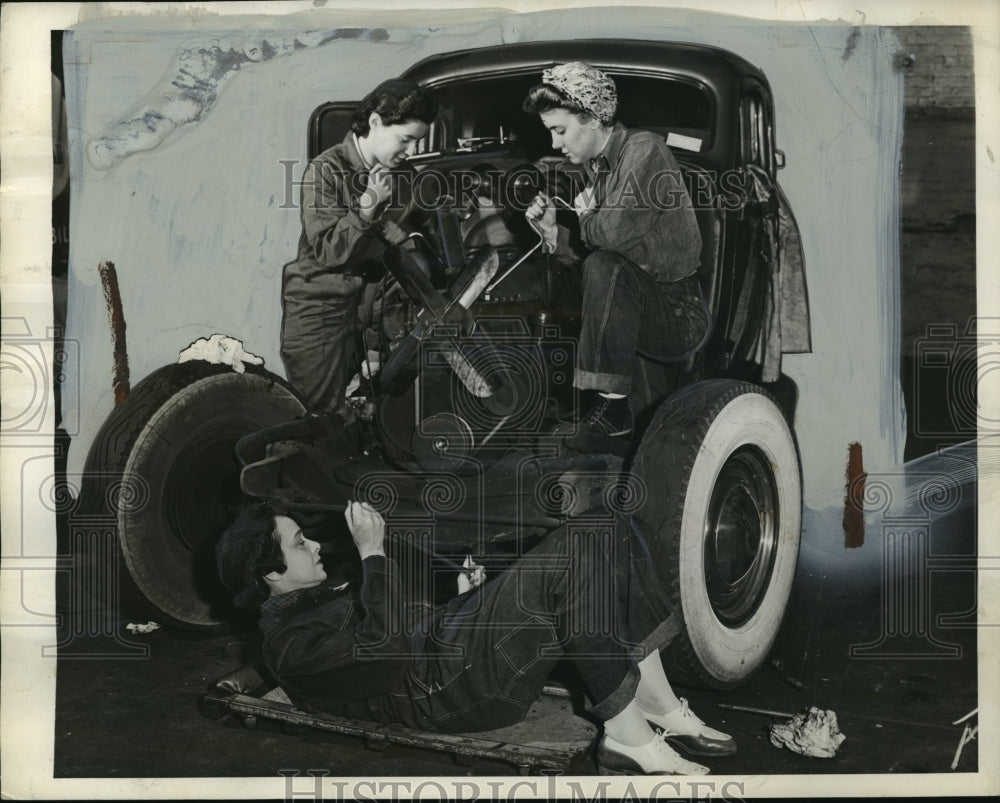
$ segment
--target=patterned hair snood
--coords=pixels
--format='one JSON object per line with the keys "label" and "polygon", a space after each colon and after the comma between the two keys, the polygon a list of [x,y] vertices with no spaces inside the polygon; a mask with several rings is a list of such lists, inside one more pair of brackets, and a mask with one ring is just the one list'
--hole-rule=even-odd
{"label": "patterned hair snood", "polygon": [[606,125],[612,124],[617,108],[617,91],[613,80],[603,72],[582,62],[570,62],[545,70],[542,75],[542,82],[548,84]]}

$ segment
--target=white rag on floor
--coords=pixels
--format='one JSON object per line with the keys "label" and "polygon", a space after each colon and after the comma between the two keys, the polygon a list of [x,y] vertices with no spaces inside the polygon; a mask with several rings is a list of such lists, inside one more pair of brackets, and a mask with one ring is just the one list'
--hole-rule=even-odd
{"label": "white rag on floor", "polygon": [[806,713],[800,713],[787,722],[772,725],[770,735],[771,742],[778,747],[784,746],[793,751],[807,756],[829,758],[834,757],[839,746],[846,738],[839,730],[836,715],[832,710],[822,710],[811,706]]}
{"label": "white rag on floor", "polygon": [[151,621],[144,624],[128,623],[125,628],[130,632],[143,634],[147,634],[161,628],[158,623]]}

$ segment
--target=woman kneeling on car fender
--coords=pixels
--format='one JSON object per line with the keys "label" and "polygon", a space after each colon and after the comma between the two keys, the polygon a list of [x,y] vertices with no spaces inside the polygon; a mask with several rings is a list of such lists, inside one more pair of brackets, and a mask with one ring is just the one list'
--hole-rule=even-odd
{"label": "woman kneeling on car fender", "polygon": [[[629,403],[637,351],[661,361],[678,361],[699,347],[709,329],[709,316],[697,275],[702,244],[692,204],[677,163],[663,137],[646,131],[630,130],[616,120],[618,94],[613,80],[602,71],[581,62],[571,62],[543,71],[542,83],[531,89],[524,103],[525,112],[536,113],[551,135],[553,148],[584,169],[588,184],[573,202],[583,241],[592,250],[582,264],[583,299],[580,344],[574,382],[576,388],[598,392],[592,406],[582,418],[578,434],[566,440],[568,445],[582,452],[599,447],[609,439],[630,439],[635,411]],[[556,210],[551,198],[542,191],[526,210],[526,216],[541,232],[549,252],[570,253],[568,229],[556,224]]]}

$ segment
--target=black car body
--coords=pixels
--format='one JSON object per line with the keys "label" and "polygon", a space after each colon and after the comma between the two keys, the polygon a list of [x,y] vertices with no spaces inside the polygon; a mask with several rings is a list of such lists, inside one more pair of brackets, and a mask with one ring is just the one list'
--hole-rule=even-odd
{"label": "black car body", "polygon": [[[794,412],[795,390],[790,380],[762,362],[775,266],[767,231],[783,223],[785,239],[798,240],[794,219],[775,179],[785,157],[775,144],[774,108],[769,83],[761,71],[734,53],[701,45],[616,39],[540,42],[467,50],[426,58],[402,75],[434,91],[443,105],[442,121],[433,126],[423,153],[413,160],[418,166],[460,171],[482,170],[513,171],[530,164],[571,175],[574,169],[552,152],[547,133],[535,117],[521,111],[521,102],[546,67],[568,61],[585,61],[613,76],[619,93],[619,118],[626,126],[653,131],[666,137],[685,175],[702,236],[701,282],[712,309],[714,325],[709,342],[699,355],[698,376],[729,376],[766,384],[776,394],[791,421]],[[339,141],[345,132],[355,104],[335,103],[317,108],[309,127],[310,157]],[[783,260],[798,262],[797,279],[802,282],[801,250],[794,248]],[[806,311],[804,282],[796,290],[803,315]],[[798,321],[803,340],[808,341],[808,318]],[[807,346],[786,346],[785,351],[808,350]],[[509,202],[511,192],[493,188]]]}
{"label": "black car body", "polygon": [[[519,545],[585,514],[589,522],[625,514],[641,526],[682,618],[682,644],[670,651],[675,669],[689,679],[720,688],[737,684],[761,665],[780,625],[796,564],[801,516],[800,463],[792,427],[796,390],[780,370],[781,352],[809,349],[802,259],[794,220],[774,179],[784,157],[776,148],[773,104],[766,76],[734,53],[688,44],[627,40],[573,40],[484,48],[428,57],[403,74],[435,91],[442,111],[413,159],[420,202],[406,221],[414,240],[387,252],[380,317],[367,342],[379,365],[366,360],[350,399],[361,424],[346,429],[335,419],[305,416],[292,388],[264,370],[249,366],[245,374],[193,363],[166,367],[151,375],[107,420],[87,458],[106,475],[129,480],[164,474],[162,508],[197,496],[203,484],[279,501],[306,514],[338,513],[348,499],[367,499],[380,510],[411,563],[452,565],[467,554],[498,562],[517,554]],[[693,200],[702,238],[700,278],[715,323],[698,353],[669,365],[650,360],[635,402],[641,424],[624,454],[570,454],[551,433],[553,421],[575,420],[581,402],[571,383],[580,313],[577,266],[551,264],[523,212],[539,188],[571,200],[580,174],[552,151],[547,130],[520,106],[546,66],[581,59],[610,73],[619,88],[619,118],[625,125],[658,132],[673,148]],[[165,516],[155,504],[118,515],[119,535],[130,574],[161,620],[188,627],[215,627],[228,621],[227,594],[213,578],[212,547],[232,498],[215,494],[204,503],[219,515]],[[334,102],[318,106],[308,123],[310,158],[343,139],[356,103]],[[206,403],[228,411],[227,426],[180,436],[160,446],[160,428],[185,428]],[[576,215],[563,210],[562,221],[572,226]],[[239,466],[228,463],[235,442]]]}

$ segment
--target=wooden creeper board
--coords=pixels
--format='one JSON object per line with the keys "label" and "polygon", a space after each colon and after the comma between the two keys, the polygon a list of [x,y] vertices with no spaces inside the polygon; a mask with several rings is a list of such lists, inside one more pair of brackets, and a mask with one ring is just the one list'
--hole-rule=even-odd
{"label": "wooden creeper board", "polygon": [[590,750],[599,734],[596,725],[574,713],[571,699],[557,688],[542,694],[521,722],[501,729],[470,734],[452,734],[423,731],[399,725],[384,724],[328,714],[310,714],[295,707],[281,688],[277,687],[261,697],[214,688],[202,697],[202,713],[214,719],[231,713],[240,717],[246,727],[254,727],[258,717],[363,738],[368,749],[383,750],[387,744],[399,744],[450,753],[457,763],[468,766],[481,758],[513,764],[523,774],[546,771],[565,771],[573,759]]}

